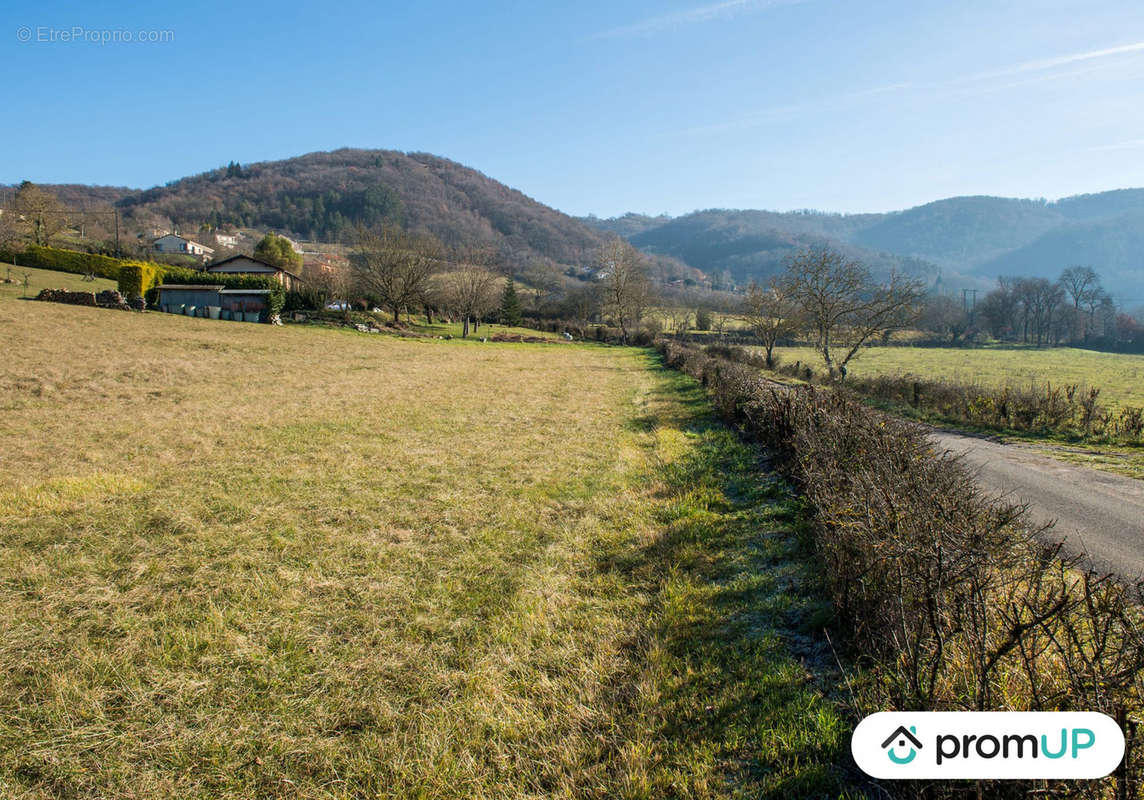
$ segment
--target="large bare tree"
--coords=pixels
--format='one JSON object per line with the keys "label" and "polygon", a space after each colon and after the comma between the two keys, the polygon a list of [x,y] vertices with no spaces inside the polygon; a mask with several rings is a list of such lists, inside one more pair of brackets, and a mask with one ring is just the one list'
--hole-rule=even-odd
{"label": "large bare tree", "polygon": [[637,332],[641,321],[654,299],[654,295],[646,260],[632,245],[619,237],[613,237],[599,251],[597,263],[602,277],[602,298],[605,311],[613,316],[621,331],[622,342],[627,343],[632,335]]}
{"label": "large bare tree", "polygon": [[1093,305],[1093,300],[1102,290],[1099,277],[1093,268],[1089,266],[1073,266],[1064,270],[1059,278],[1059,282],[1072,302],[1073,308],[1072,319],[1073,327],[1073,337],[1087,340],[1089,335],[1089,327],[1086,318],[1080,309]]}
{"label": "large bare tree", "polygon": [[763,287],[753,282],[748,288],[742,306],[743,317],[751,329],[760,340],[765,350],[765,360],[767,368],[773,368],[775,364],[773,354],[774,348],[779,340],[797,334],[801,329],[803,324],[799,308],[792,298],[788,283],[776,277],[771,279]]}
{"label": "large bare tree", "polygon": [[402,310],[421,305],[429,290],[432,277],[444,263],[441,244],[428,234],[413,234],[391,225],[357,231],[354,248],[350,255],[352,274],[357,287],[362,293],[376,297],[380,304],[392,313],[394,322],[398,322]]}
{"label": "large bare tree", "polygon": [[788,264],[789,296],[798,306],[807,329],[815,338],[815,344],[831,377],[844,380],[849,362],[857,355],[861,347],[875,337],[906,327],[916,319],[918,303],[922,296],[921,284],[896,272],[885,282],[876,282],[865,265],[829,248],[809,248],[796,253]]}
{"label": "large bare tree", "polygon": [[24,181],[15,191],[11,212],[33,243],[37,245],[48,246],[57,235],[68,227],[68,209],[58,199],[54,193],[28,181]]}

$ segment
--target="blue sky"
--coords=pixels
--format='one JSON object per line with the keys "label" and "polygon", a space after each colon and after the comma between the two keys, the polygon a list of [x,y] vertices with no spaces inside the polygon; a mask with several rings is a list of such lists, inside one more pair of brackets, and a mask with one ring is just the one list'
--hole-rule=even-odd
{"label": "blue sky", "polygon": [[[707,207],[872,211],[906,207],[958,194],[1052,197],[1144,184],[1144,3],[1067,0],[852,2],[848,0],[611,0],[558,4],[524,1],[381,3],[195,3],[169,9],[150,3],[48,3],[6,5],[0,12],[0,52],[7,70],[0,87],[0,182],[35,181],[150,186],[237,160],[246,163],[347,146],[429,151],[462,162],[568,213],[608,216],[628,211],[681,213]],[[165,42],[95,42],[104,30],[159,31]],[[59,41],[75,27],[86,31],[80,41]]]}

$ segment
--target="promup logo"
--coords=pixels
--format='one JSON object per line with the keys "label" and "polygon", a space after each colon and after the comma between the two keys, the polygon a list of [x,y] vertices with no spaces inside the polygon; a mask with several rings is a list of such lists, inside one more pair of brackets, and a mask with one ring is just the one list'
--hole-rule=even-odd
{"label": "promup logo", "polygon": [[1096,779],[1111,773],[1124,757],[1124,736],[1113,719],[1095,712],[907,712],[897,713],[883,712],[864,718],[853,733],[851,748],[858,767],[876,778],[899,779]]}
{"label": "promup logo", "polygon": [[[880,745],[884,749],[888,748],[887,755],[894,764],[907,764],[912,762],[917,754],[917,750],[922,749],[923,745],[915,735],[917,731],[916,726],[912,726],[908,729],[901,725]],[[908,756],[898,756],[895,752],[894,743],[897,738],[897,747],[905,747],[908,739],[911,745]]]}

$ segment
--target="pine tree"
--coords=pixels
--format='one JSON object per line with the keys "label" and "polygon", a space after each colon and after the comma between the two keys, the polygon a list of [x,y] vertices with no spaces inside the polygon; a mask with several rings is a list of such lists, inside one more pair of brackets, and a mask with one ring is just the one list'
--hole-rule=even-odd
{"label": "pine tree", "polygon": [[520,326],[522,322],[522,315],[520,301],[515,288],[514,280],[510,277],[506,282],[502,297],[499,315],[501,324],[511,326]]}

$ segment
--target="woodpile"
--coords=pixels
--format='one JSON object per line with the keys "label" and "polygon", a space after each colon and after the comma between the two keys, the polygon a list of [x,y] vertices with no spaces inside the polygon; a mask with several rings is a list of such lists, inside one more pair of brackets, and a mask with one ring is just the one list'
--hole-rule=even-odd
{"label": "woodpile", "polygon": [[42,301],[91,306],[97,306],[95,293],[91,292],[76,292],[60,289],[43,289],[35,299]]}
{"label": "woodpile", "polygon": [[88,291],[72,291],[61,289],[44,289],[37,295],[36,300],[69,304],[127,310],[132,309],[117,290],[106,290],[96,293]]}

